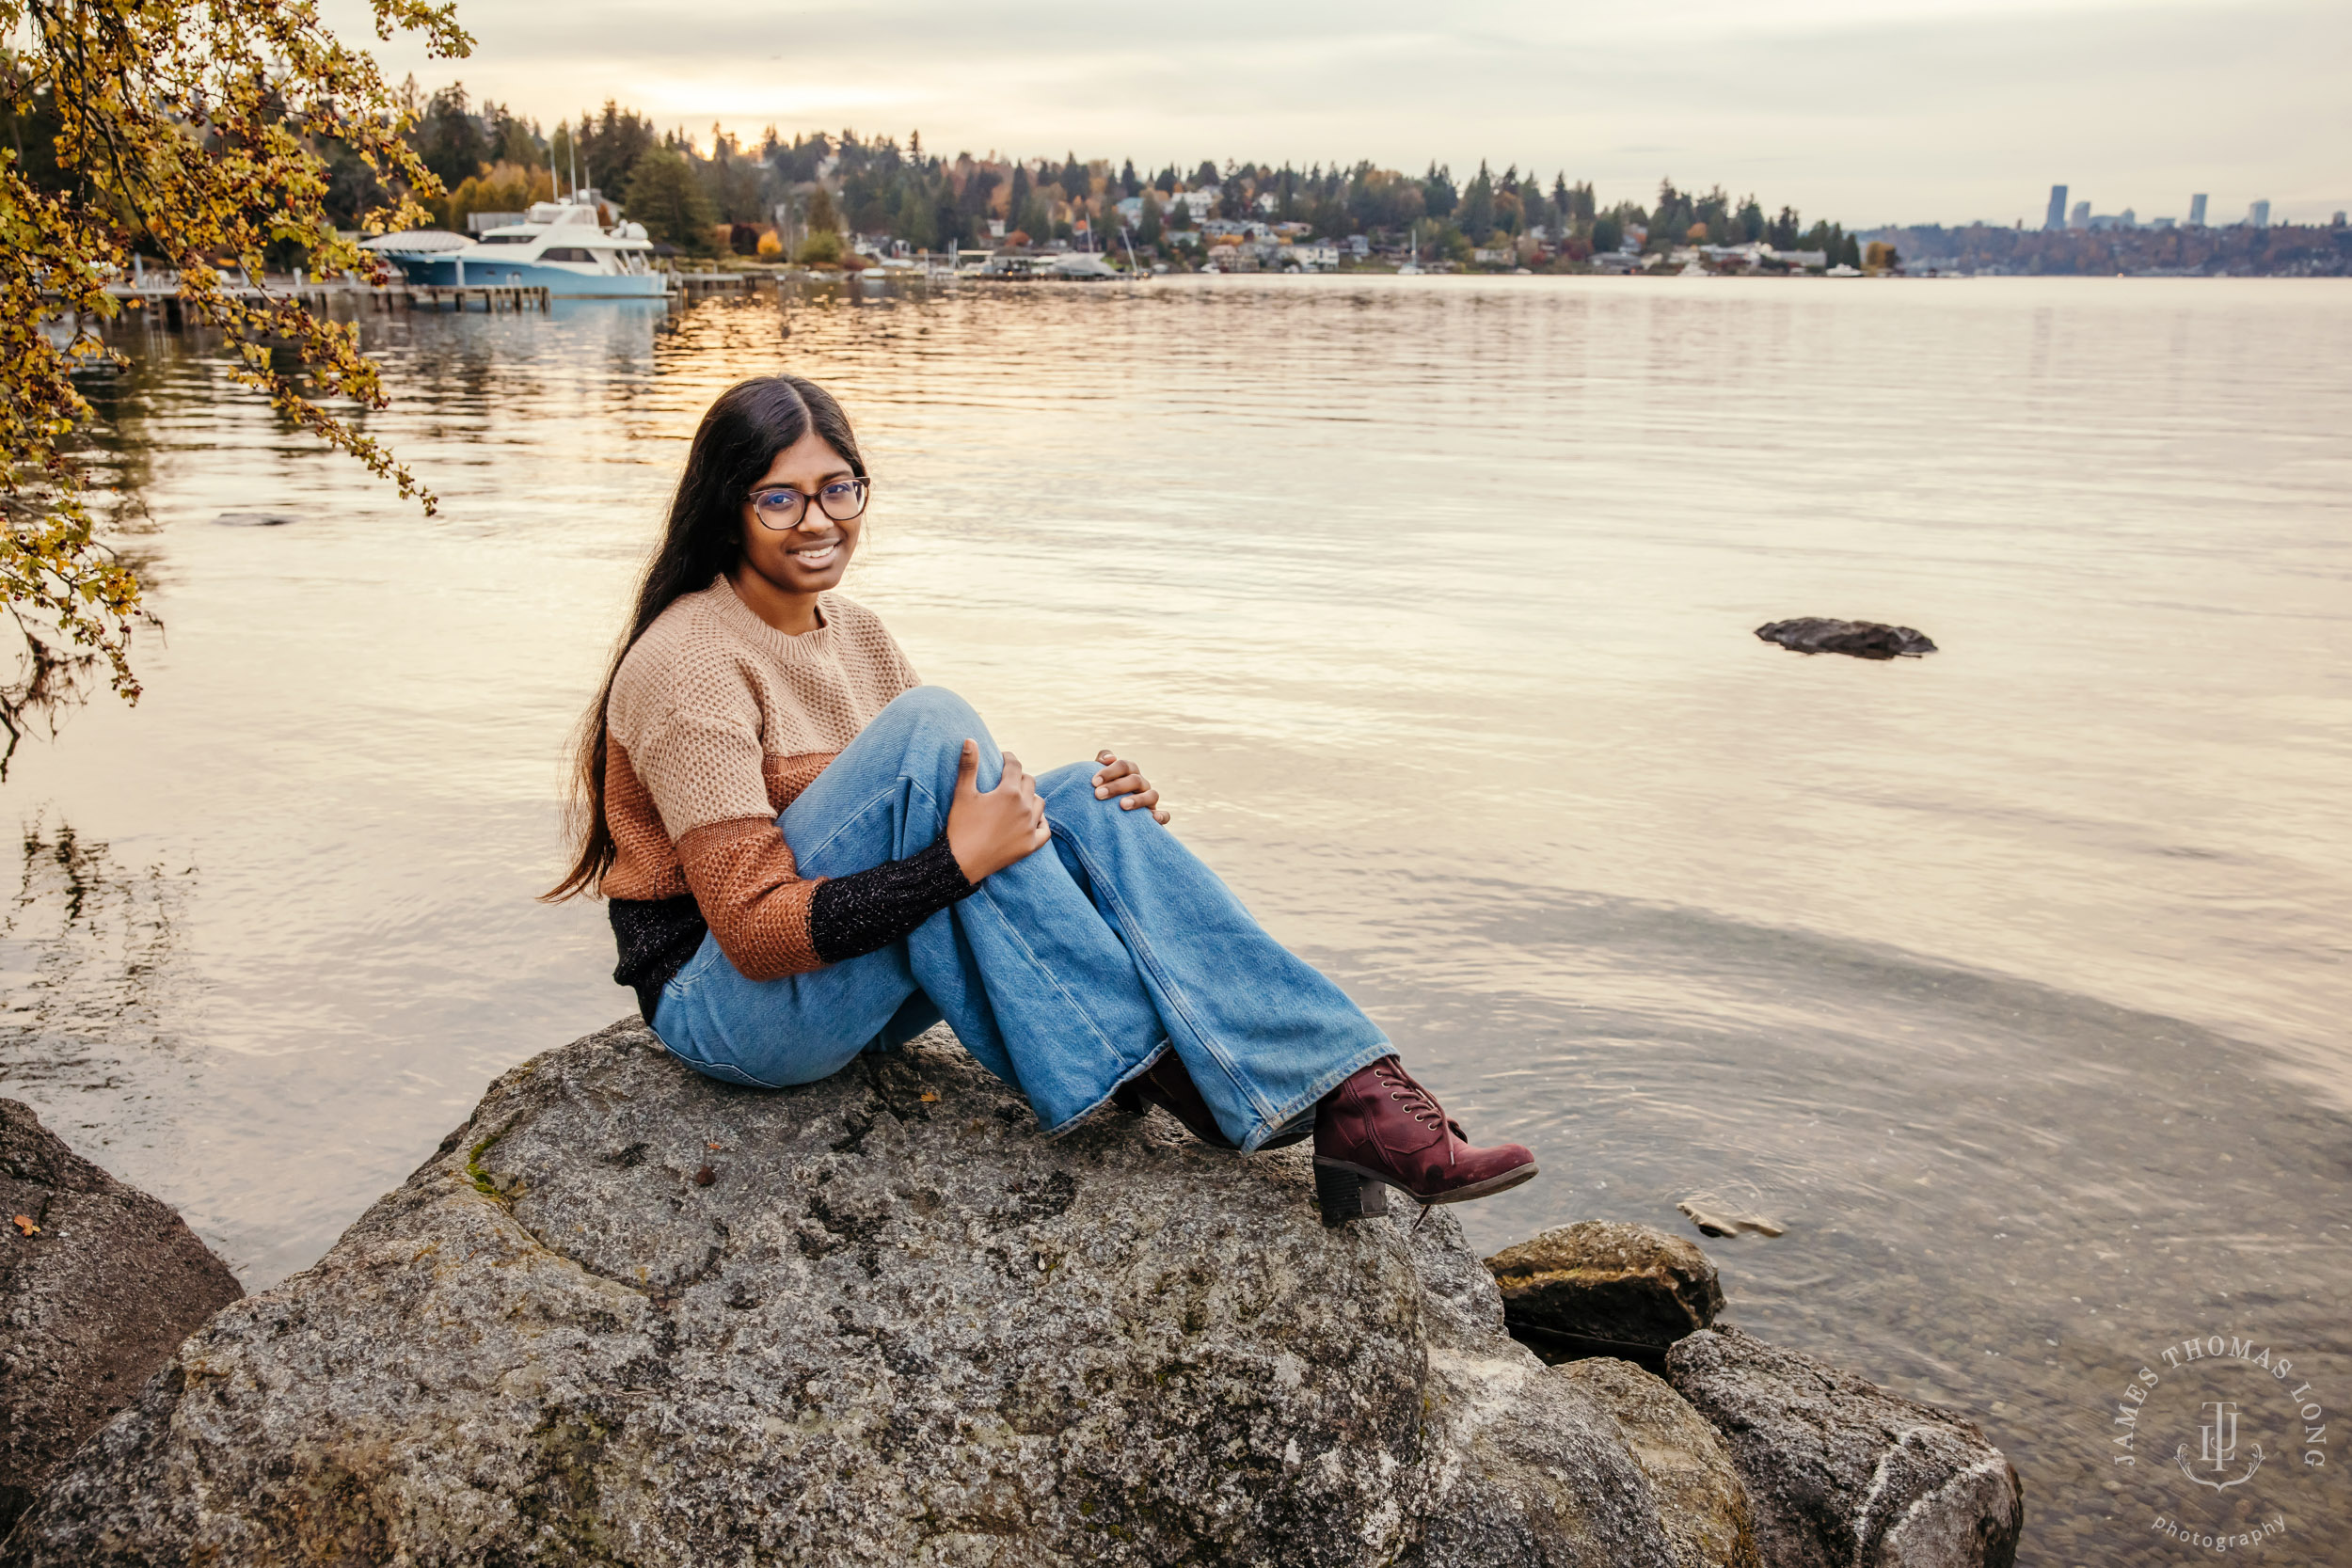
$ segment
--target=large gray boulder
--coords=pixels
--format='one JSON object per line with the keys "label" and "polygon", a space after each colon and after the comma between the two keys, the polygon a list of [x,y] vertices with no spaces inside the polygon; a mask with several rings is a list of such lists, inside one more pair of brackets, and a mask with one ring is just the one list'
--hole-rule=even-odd
{"label": "large gray boulder", "polygon": [[2023,1523],[2022,1487],[2015,1470],[1975,1425],[1954,1412],[1893,1395],[1856,1375],[1722,1324],[1681,1340],[1668,1355],[1668,1377],[1676,1388],[1727,1436],[1747,1490],[1759,1550],[1767,1568],[2006,1568],[2014,1560]]}
{"label": "large gray boulder", "polygon": [[57,1476],[0,1554],[6,1564],[243,1563],[1015,1564],[1121,1563],[1753,1565],[1743,1494],[1720,1437],[1658,1378],[1618,1362],[1548,1369],[1504,1334],[1495,1287],[1445,1211],[1322,1228],[1303,1149],[1244,1161],[1191,1144],[1171,1123],[1110,1117],[1044,1142],[1023,1103],[941,1034],[805,1088],[767,1093],[722,1086],[681,1068],[632,1020],[509,1071],[428,1163],[361,1218],[315,1268],[222,1313]]}
{"label": "large gray boulder", "polygon": [[242,1292],[232,1275],[167,1204],[124,1184],[66,1147],[20,1101],[0,1098],[0,1535],[5,1535],[49,1473],[116,1411],[126,1405],[192,1331]]}

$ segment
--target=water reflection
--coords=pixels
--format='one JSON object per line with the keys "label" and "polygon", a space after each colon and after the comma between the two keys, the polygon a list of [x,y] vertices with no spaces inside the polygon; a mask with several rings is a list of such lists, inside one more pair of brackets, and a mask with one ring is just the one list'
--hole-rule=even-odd
{"label": "water reflection", "polygon": [[[561,757],[697,416],[737,376],[790,367],[844,393],[881,482],[852,593],[885,614],[928,678],[961,689],[1024,756],[1054,762],[1111,745],[1145,760],[1192,841],[1275,928],[1360,994],[1466,1120],[1541,1148],[1548,1179],[1461,1214],[1482,1246],[1593,1213],[1677,1227],[1676,1201],[1706,1189],[1788,1220],[1787,1236],[1714,1242],[1739,1322],[1978,1414],[2027,1476],[2030,1562],[2168,1561],[2107,1456],[2109,1394],[2155,1346],[2205,1327],[2267,1335],[2348,1386],[2337,1305],[2351,1287],[2341,1096],[2352,900],[2344,429],[2352,309],[2335,294],[2260,284],[1805,287],[1222,279],[1206,286],[712,299],[680,311],[575,301],[544,317],[367,318],[399,401],[368,421],[443,498],[428,521],[242,399],[198,342],[134,334],[132,371],[104,388],[116,476],[144,502],[166,639],[145,645],[146,705],[94,705],[9,779],[32,893],[0,942],[23,1017],[0,1079],[109,1164],[178,1203],[256,1286],[301,1266],[458,1119],[494,1071],[625,1011],[598,911],[532,904],[555,871]],[[1873,614],[1923,627],[1945,652],[1901,668],[1786,655],[1748,629],[1788,613]],[[2312,1522],[2344,1516],[2332,1478],[2283,1474],[2266,1504]],[[112,846],[77,896],[57,852],[66,823]],[[213,528],[229,510],[291,515],[284,528]],[[2346,1549],[2302,1534],[2299,1561]]]}
{"label": "water reflection", "polygon": [[176,1145],[172,1090],[190,1082],[188,1011],[201,994],[201,973],[188,950],[187,916],[198,871],[187,864],[125,864],[106,842],[94,842],[38,809],[21,827],[18,883],[0,922],[0,1091],[69,1117],[57,1130],[71,1137],[103,1128],[107,1137]]}

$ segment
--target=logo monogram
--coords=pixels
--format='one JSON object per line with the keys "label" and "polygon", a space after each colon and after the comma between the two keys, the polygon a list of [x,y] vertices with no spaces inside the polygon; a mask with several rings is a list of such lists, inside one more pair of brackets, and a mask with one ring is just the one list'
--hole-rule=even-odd
{"label": "logo monogram", "polygon": [[[2201,1406],[2208,1418],[2200,1426],[2201,1449],[2197,1464],[2209,1466],[2217,1475],[2224,1473],[2236,1456],[2238,1404],[2231,1401],[2211,1401]],[[2184,1443],[2176,1450],[2176,1461],[2183,1474],[2193,1482],[2220,1491],[2244,1483],[2260,1468],[2264,1456],[2259,1444],[2251,1448],[2252,1459],[2244,1473],[2225,1481],[2197,1474]]]}

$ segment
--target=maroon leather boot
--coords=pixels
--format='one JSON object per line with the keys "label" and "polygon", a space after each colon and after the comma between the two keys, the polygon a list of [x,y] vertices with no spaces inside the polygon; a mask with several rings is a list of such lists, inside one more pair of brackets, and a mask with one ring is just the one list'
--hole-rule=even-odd
{"label": "maroon leather boot", "polygon": [[[1149,1105],[1157,1104],[1184,1125],[1197,1138],[1216,1148],[1233,1151],[1238,1147],[1223,1133],[1208,1105],[1174,1051],[1169,1049],[1148,1069],[1112,1092],[1112,1102],[1138,1118],[1148,1113]],[[1300,1143],[1313,1132],[1318,1118],[1311,1113],[1280,1129],[1260,1147],[1260,1152]]]}
{"label": "maroon leather boot", "polygon": [[1473,1148],[1431,1095],[1406,1073],[1397,1058],[1391,1055],[1359,1070],[1318,1102],[1314,1162],[1318,1202],[1327,1227],[1386,1212],[1386,1188],[1392,1185],[1424,1206],[1462,1201],[1497,1194],[1528,1180],[1539,1171],[1531,1150],[1518,1144]]}

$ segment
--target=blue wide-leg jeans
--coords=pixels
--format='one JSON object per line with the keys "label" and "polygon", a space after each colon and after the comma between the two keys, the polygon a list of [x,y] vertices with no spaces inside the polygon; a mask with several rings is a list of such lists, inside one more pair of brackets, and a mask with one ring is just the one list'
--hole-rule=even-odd
{"label": "blue wide-leg jeans", "polygon": [[[1048,1135],[1068,1128],[1172,1048],[1230,1138],[1250,1150],[1358,1069],[1391,1053],[1388,1038],[1333,983],[1268,936],[1224,884],[1148,812],[1093,797],[1093,764],[1074,764],[1038,778],[1053,844],[990,876],[968,896],[886,948],[807,973],[762,982],[743,978],[710,937],[661,993],[651,1024],[668,1048],[688,1064],[722,1081],[766,1087],[809,1083],[830,1076],[865,1049],[889,1049],[944,1018],[974,1058],[1025,1094]],[[945,689],[921,686],[896,698],[779,817],[802,876],[838,877],[920,851],[945,831],[964,739],[979,742],[978,787],[996,787],[1002,757],[972,707]]]}

